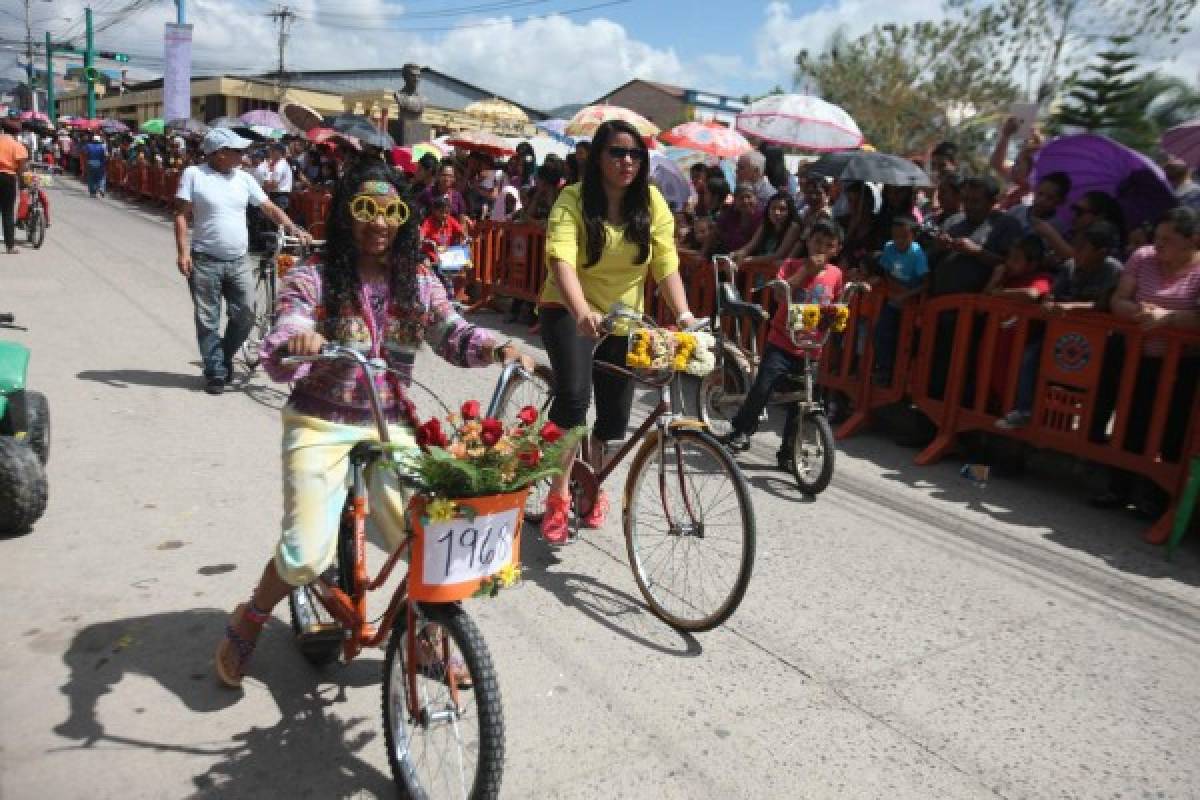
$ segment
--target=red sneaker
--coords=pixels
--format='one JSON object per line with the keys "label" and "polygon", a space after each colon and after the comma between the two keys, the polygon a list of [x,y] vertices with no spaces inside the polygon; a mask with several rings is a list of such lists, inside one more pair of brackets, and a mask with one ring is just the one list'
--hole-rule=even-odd
{"label": "red sneaker", "polygon": [[549,544],[555,546],[562,546],[568,543],[569,519],[571,504],[569,497],[552,493],[547,496],[544,515],[541,522],[541,530],[542,538]]}
{"label": "red sneaker", "polygon": [[583,519],[583,525],[588,528],[593,529],[597,529],[603,526],[610,508],[610,503],[606,490],[600,490],[597,495],[596,499],[591,510]]}

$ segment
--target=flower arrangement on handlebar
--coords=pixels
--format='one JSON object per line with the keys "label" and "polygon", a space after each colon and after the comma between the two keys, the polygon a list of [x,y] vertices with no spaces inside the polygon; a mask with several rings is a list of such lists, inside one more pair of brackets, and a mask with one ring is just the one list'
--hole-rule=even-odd
{"label": "flower arrangement on handlebar", "polygon": [[470,498],[520,491],[539,481],[562,473],[565,456],[587,432],[584,427],[563,431],[532,406],[523,407],[508,424],[499,419],[481,416],[479,401],[471,400],[462,405],[461,409],[442,418],[432,417],[417,427],[416,438],[421,450],[400,454],[398,465],[413,476],[427,494],[435,498],[426,508],[431,518],[457,513],[453,498]]}

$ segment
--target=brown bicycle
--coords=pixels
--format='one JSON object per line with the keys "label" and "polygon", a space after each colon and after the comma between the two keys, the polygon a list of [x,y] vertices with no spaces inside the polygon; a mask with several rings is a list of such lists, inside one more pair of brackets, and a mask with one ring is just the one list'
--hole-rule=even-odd
{"label": "brown bicycle", "polygon": [[[649,373],[595,360],[594,369],[631,378],[658,393],[658,402],[639,427],[598,470],[593,468],[585,442],[571,468],[570,485],[573,501],[571,537],[578,538],[581,519],[592,509],[601,487],[631,453],[633,457],[624,485],[622,519],[628,557],[638,589],[654,614],[676,629],[695,632],[710,630],[725,622],[737,609],[750,582],[755,554],[756,526],[749,488],[739,466],[701,421],[680,416],[680,374],[669,369]],[[534,374],[512,363],[502,373],[489,406],[489,417],[509,416],[527,404],[546,412],[554,396],[553,371],[541,365]],[[604,317],[606,336],[638,326],[658,327],[652,319],[633,312],[617,310]],[[525,521],[540,522],[548,481],[531,489],[526,506]]]}

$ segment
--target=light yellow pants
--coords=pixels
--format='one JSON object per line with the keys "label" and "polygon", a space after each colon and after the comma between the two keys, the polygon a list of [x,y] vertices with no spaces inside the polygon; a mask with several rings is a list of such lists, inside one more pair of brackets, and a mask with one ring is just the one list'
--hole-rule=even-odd
{"label": "light yellow pants", "polygon": [[[359,441],[378,441],[376,427],[334,423],[299,413],[286,406],[283,412],[283,506],[282,533],[275,556],[275,564],[281,578],[290,585],[301,586],[311,582],[330,566],[335,556],[341,515],[348,492],[349,452]],[[375,532],[382,537],[390,552],[402,543],[406,532],[404,512],[407,498],[392,470],[377,466],[367,471],[368,503],[368,534]],[[406,426],[392,425],[390,429],[391,442],[406,448],[417,448],[412,429]]]}

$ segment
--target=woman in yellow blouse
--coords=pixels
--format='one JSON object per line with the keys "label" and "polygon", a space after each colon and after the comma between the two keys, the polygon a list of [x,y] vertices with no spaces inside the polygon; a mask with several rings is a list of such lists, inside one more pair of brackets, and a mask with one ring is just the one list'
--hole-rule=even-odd
{"label": "woman in yellow blouse", "polygon": [[[617,303],[642,311],[646,276],[652,274],[681,325],[693,321],[679,274],[672,215],[659,190],[648,183],[648,153],[636,129],[624,121],[610,120],[596,130],[581,182],[563,189],[548,218],[546,253],[549,273],[540,296],[542,338],[556,377],[556,393],[548,417],[565,430],[585,423],[593,388],[597,399],[597,416],[590,440],[597,468],[603,461],[606,442],[625,438],[635,388],[631,380],[592,371],[593,352],[603,317]],[[567,542],[568,476],[564,474],[552,483],[541,528],[546,542],[559,546]],[[595,358],[623,365],[627,338],[611,336],[596,349]],[[589,527],[601,527],[609,506],[607,495],[601,491],[594,508],[582,521]]]}

